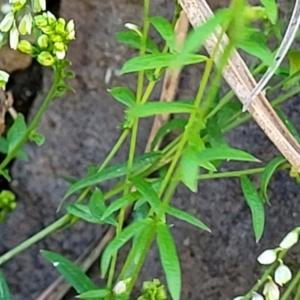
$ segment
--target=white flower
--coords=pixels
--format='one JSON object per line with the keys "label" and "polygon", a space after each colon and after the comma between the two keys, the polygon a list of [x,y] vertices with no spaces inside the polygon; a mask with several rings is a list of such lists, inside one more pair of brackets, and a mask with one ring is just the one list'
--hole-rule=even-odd
{"label": "white flower", "polygon": [[279,247],[283,248],[284,249],[288,249],[290,248],[298,242],[299,237],[298,230],[296,229],[287,234],[283,239],[279,245]]}
{"label": "white flower", "polygon": [[16,50],[19,42],[19,32],[16,25],[16,22],[14,22],[13,26],[10,32],[9,38],[9,42],[11,49]]}
{"label": "white flower", "polygon": [[0,88],[4,89],[5,90],[6,85],[9,79],[9,74],[7,72],[0,70]]}
{"label": "white flower", "polygon": [[280,264],[275,271],[274,278],[275,282],[279,285],[281,286],[285,284],[291,280],[292,276],[292,274],[290,270],[287,266],[282,263],[283,264]]}
{"label": "white flower", "polygon": [[271,278],[265,285],[263,290],[263,294],[264,294],[267,300],[279,300],[280,296],[280,292],[278,287]]}
{"label": "white flower", "polygon": [[32,5],[34,13],[35,12],[40,12],[42,9],[43,11],[46,10],[46,0],[32,0]]}
{"label": "white flower", "polygon": [[266,250],[262,253],[260,255],[257,259],[259,263],[263,265],[267,265],[271,264],[275,262],[277,258],[277,254],[275,250],[273,249],[270,249]]}
{"label": "white flower", "polygon": [[264,300],[264,297],[261,295],[257,293],[250,299],[253,300]]}
{"label": "white flower", "polygon": [[32,24],[33,20],[31,14],[29,13],[27,14],[25,14],[21,20],[19,26],[19,31],[21,35],[31,34],[32,28]]}
{"label": "white flower", "polygon": [[232,300],[240,300],[244,298],[244,296],[239,296],[237,297],[236,297]]}
{"label": "white flower", "polygon": [[124,294],[122,293],[126,292],[127,286],[126,287],[126,282],[124,281],[120,281],[114,286],[113,291],[115,295],[117,295]]}
{"label": "white flower", "polygon": [[126,23],[124,26],[129,29],[136,32],[139,36],[143,36],[142,35],[140,28],[136,25],[131,23]]}
{"label": "white flower", "polygon": [[1,14],[6,14],[12,11],[12,8],[10,4],[6,3],[2,5],[1,4],[0,11],[3,13]]}
{"label": "white flower", "polygon": [[14,14],[13,12],[9,12],[8,15],[7,13],[1,22],[0,25],[0,31],[4,32],[8,32],[11,28],[13,24],[14,20]]}

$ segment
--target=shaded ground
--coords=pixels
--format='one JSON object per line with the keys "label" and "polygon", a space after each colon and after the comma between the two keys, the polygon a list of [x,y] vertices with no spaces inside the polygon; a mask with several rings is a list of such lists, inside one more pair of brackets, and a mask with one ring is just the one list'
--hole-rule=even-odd
{"label": "shaded ground", "polygon": [[[5,252],[49,224],[59,216],[55,212],[58,204],[67,187],[60,175],[79,177],[85,175],[85,166],[89,164],[97,164],[102,161],[118,137],[119,133],[117,127],[123,120],[123,108],[111,99],[106,90],[110,87],[118,85],[128,85],[133,88],[135,79],[131,76],[117,77],[114,73],[133,52],[115,41],[114,34],[122,29],[125,22],[139,23],[142,9],[141,1],[133,1],[63,0],[60,13],[68,19],[74,18],[77,25],[77,40],[71,45],[69,57],[73,64],[72,68],[76,73],[76,78],[71,82],[78,93],[66,95],[63,99],[54,101],[42,121],[39,129],[47,138],[45,144],[40,148],[30,144],[25,148],[29,156],[29,163],[16,162],[14,166],[12,187],[19,197],[18,207],[6,223],[0,226],[0,254]],[[181,222],[174,221],[172,232],[176,241],[182,265],[183,277],[183,292],[182,299],[201,300],[229,299],[246,291],[255,281],[258,269],[255,264],[256,255],[267,247],[274,247],[288,230],[299,224],[299,188],[294,181],[290,180],[286,172],[277,173],[271,184],[270,195],[272,206],[268,208],[266,230],[260,245],[255,243],[251,228],[251,217],[241,194],[238,180],[230,179],[200,182],[198,195],[192,194],[183,187],[178,188],[173,204],[196,215],[211,227],[212,234],[204,233],[195,228]],[[80,222],[74,228],[53,234],[2,266],[15,300],[33,299],[56,278],[57,274],[51,265],[44,261],[39,254],[40,248],[56,251],[73,260],[81,254],[84,248],[102,233],[103,228]],[[264,161],[269,161],[277,152],[258,127],[253,123],[248,123],[227,135],[228,140],[233,147],[246,149]],[[178,98],[193,98],[201,72],[199,68],[192,67],[183,72]],[[163,277],[156,248],[153,246],[141,275],[141,281]],[[172,9],[172,1],[158,0],[153,2],[153,14],[157,13],[170,17]],[[299,123],[299,99],[294,99],[285,107],[296,124]],[[142,122],[138,151],[143,151],[151,122]],[[103,83],[108,69],[112,70],[112,77],[108,84]],[[42,94],[36,101],[32,110],[32,115],[43,99]],[[124,151],[117,155],[117,161],[125,161],[126,155]],[[47,71],[45,77],[45,90],[51,81]],[[98,279],[98,270],[95,268],[90,272]],[[152,98],[159,96],[158,89]],[[71,294],[65,299],[75,299]]]}

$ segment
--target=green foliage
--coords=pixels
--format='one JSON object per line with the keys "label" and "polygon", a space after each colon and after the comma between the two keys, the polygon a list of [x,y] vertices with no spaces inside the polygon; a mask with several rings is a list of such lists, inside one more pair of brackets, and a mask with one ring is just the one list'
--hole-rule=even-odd
{"label": "green foliage", "polygon": [[2,272],[0,270],[0,300],[11,300],[12,298],[8,287],[6,281]]}
{"label": "green foliage", "polygon": [[[212,62],[216,57],[218,50],[210,58],[198,53],[209,36],[215,32],[228,34],[231,42],[219,56],[220,67],[224,67],[233,48],[241,49],[263,62],[255,68],[254,74],[262,74],[273,61],[273,54],[268,46],[271,37],[276,36],[278,44],[282,40],[278,18],[278,8],[275,0],[261,0],[263,7],[248,6],[245,0],[233,0],[229,8],[220,11],[203,25],[191,31],[181,47],[177,49],[174,26],[180,11],[177,3],[174,18],[171,22],[161,16],[149,17],[150,0],[144,0],[144,22],[141,28],[133,24],[125,25],[131,29],[115,35],[119,41],[139,51],[139,55],[127,61],[121,70],[122,74],[137,72],[137,89],[121,86],[107,90],[113,98],[125,106],[125,123],[121,125],[121,136],[101,165],[88,167],[87,175],[78,180],[67,178],[70,185],[62,202],[74,193],[81,192],[75,203],[66,206],[68,216],[43,231],[43,236],[69,223],[72,216],[97,225],[109,224],[115,227],[115,235],[101,256],[101,275],[107,277],[107,284],[99,288],[73,263],[56,253],[42,250],[42,254],[75,289],[80,299],[130,299],[132,290],[152,243],[156,239],[162,265],[165,275],[169,292],[173,300],[179,300],[181,295],[181,271],[175,244],[165,217],[172,217],[210,233],[208,226],[191,214],[169,204],[180,181],[192,192],[197,192],[199,180],[239,176],[244,197],[251,211],[253,231],[257,242],[262,238],[265,224],[265,206],[262,199],[268,203],[267,188],[275,171],[291,167],[281,155],[265,165],[253,155],[229,145],[223,133],[247,120],[241,113],[242,104],[232,101],[232,92],[221,98],[221,72],[215,72]],[[41,47],[47,42],[43,36],[39,41],[34,35],[34,43],[22,40],[18,47],[24,52],[29,53],[44,65],[52,65],[54,73],[54,82],[41,108],[30,125],[26,125],[24,118],[20,113],[6,135],[0,138],[0,152],[6,154],[6,158],[0,165],[0,174],[10,180],[7,165],[15,158],[27,158],[21,147],[29,140],[41,146],[46,138],[36,131],[40,119],[53,99],[72,89],[65,81],[75,75],[66,69],[71,64],[65,59],[59,59],[67,49],[66,43],[75,38],[74,24],[71,20],[67,25],[63,20],[47,14],[39,14],[34,22],[41,34],[51,27],[64,42],[46,44],[47,53],[41,53]],[[176,70],[184,66],[205,62],[205,70],[199,81],[198,90],[194,100],[166,102],[151,99],[151,94],[166,68]],[[300,92],[291,88],[299,86],[300,71],[299,52],[292,49],[288,56],[290,68],[282,67],[276,72],[277,84],[271,87],[271,93],[280,90],[288,97]],[[137,156],[136,146],[139,139],[139,120],[162,114],[177,115],[159,129],[151,145],[152,152]],[[167,292],[159,280],[144,282],[141,296],[137,300],[167,300]],[[0,196],[0,220],[15,207],[15,197],[10,191],[1,191]],[[228,161],[260,163],[260,168],[221,172],[219,166]],[[294,137],[300,141],[296,128],[277,104],[283,101],[279,96],[273,103],[279,116]],[[127,242],[130,250],[118,277],[115,270],[118,252]],[[113,158],[125,143],[129,145],[127,162],[110,165]],[[0,272],[0,299],[11,299],[4,277]],[[260,195],[247,175],[261,173]],[[95,186],[112,179],[114,186],[104,194]],[[161,49],[149,35],[152,29],[156,30],[164,44]],[[129,225],[125,222],[126,209],[134,205],[133,220]],[[173,141],[166,141],[165,137],[171,132],[180,133]],[[259,28],[250,22],[263,20]],[[125,283],[121,292],[116,288],[120,282]],[[163,139],[160,151],[153,151]],[[299,181],[299,174],[289,173]],[[17,251],[12,251],[7,257],[13,257]],[[39,235],[32,240],[39,240]]]}
{"label": "green foliage", "polygon": [[257,191],[247,176],[243,175],[242,177],[241,175],[241,185],[244,196],[247,203],[251,211],[252,217],[252,223],[255,236],[257,243],[261,238],[264,230],[265,222],[265,214],[264,205]]}
{"label": "green foliage", "polygon": [[42,250],[41,255],[54,266],[57,270],[79,294],[86,292],[90,290],[95,290],[96,288],[95,284],[74,264],[67,259],[56,253],[48,251]]}
{"label": "green foliage", "polygon": [[181,290],[181,273],[179,261],[175,245],[167,224],[159,223],[157,227],[157,242],[160,255],[161,262],[164,272],[166,276],[169,291],[173,300],[180,300]]}
{"label": "green foliage", "polygon": [[261,183],[260,187],[262,196],[264,200],[264,201],[269,202],[269,200],[267,194],[267,188],[272,176],[273,176],[274,173],[279,166],[286,161],[284,157],[280,156],[275,158],[270,162],[268,163],[264,170],[262,174]]}

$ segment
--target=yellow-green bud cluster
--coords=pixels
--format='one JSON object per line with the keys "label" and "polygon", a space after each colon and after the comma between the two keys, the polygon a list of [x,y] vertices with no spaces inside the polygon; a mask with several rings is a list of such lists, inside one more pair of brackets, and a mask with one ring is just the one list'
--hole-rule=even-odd
{"label": "yellow-green bud cluster", "polygon": [[16,208],[15,196],[11,191],[3,190],[0,194],[0,222],[4,220],[6,214],[12,211]]}
{"label": "yellow-green bud cluster", "polygon": [[60,60],[65,58],[68,44],[71,40],[75,39],[75,27],[73,19],[67,23],[63,18],[56,18],[52,13],[48,12],[34,17],[34,23],[35,27],[39,29],[41,33],[37,39],[35,45],[33,46],[28,42],[22,41],[19,43],[18,48],[21,51],[25,53],[36,54],[39,63],[45,66],[50,66],[54,64],[58,58]]}
{"label": "yellow-green bud cluster", "polygon": [[[31,55],[32,57],[36,57],[39,63],[45,66],[53,66],[57,60],[61,60],[65,58],[69,42],[75,39],[75,27],[73,19],[67,23],[63,18],[56,18],[51,12],[44,12],[32,17],[32,13],[28,12],[22,15],[22,11],[28,11],[26,4],[27,0],[10,0],[11,8],[12,10],[7,13],[0,23],[0,32],[9,33],[9,44],[12,49],[17,49],[24,53]],[[31,0],[31,10],[36,13],[38,13],[46,9],[46,0]],[[20,36],[30,35],[34,29],[36,41],[32,43],[27,40],[20,40]]]}

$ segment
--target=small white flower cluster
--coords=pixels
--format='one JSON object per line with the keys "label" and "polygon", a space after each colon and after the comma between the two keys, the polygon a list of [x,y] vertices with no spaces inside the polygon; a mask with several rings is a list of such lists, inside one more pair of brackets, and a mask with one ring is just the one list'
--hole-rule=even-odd
{"label": "small white flower cluster", "polygon": [[[260,264],[264,265],[268,265],[272,264],[277,261],[279,262],[279,266],[276,269],[274,275],[274,279],[269,275],[268,281],[265,285],[263,290],[263,294],[266,298],[259,294],[255,294],[250,300],[264,300],[262,299],[271,300],[279,300],[280,294],[279,286],[282,286],[288,282],[292,279],[292,275],[291,271],[284,263],[281,259],[278,259],[278,255],[281,251],[290,249],[293,246],[298,242],[299,238],[300,230],[300,226],[287,234],[279,244],[279,248],[273,249],[268,249],[261,253],[257,259]],[[233,299],[235,300],[242,300],[245,296],[240,296]]]}
{"label": "small white flower cluster", "polygon": [[[33,57],[36,57],[39,63],[45,66],[51,66],[55,64],[56,60],[61,60],[65,58],[68,44],[70,41],[75,39],[75,25],[73,19],[67,23],[63,18],[56,18],[51,12],[42,12],[46,10],[46,0],[31,0],[31,10],[28,12],[27,0],[10,0],[11,6],[11,11],[8,12],[0,23],[0,32],[9,33],[9,43],[11,48],[29,54]],[[35,31],[33,35],[36,40],[33,44],[24,39],[20,41],[20,36],[30,35],[34,29]],[[31,11],[39,14],[32,16]],[[18,18],[21,18],[19,23],[17,24]],[[24,15],[23,12],[27,12]]]}

